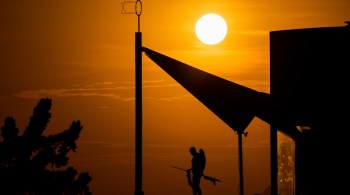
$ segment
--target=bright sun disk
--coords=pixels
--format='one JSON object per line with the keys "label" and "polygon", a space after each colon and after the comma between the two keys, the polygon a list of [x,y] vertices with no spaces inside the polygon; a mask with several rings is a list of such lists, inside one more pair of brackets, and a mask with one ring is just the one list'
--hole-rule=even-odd
{"label": "bright sun disk", "polygon": [[226,37],[227,31],[227,26],[226,22],[222,17],[218,15],[213,13],[208,13],[210,14],[206,14],[199,18],[199,19],[196,24],[195,29],[196,34],[198,39],[202,42],[209,45],[214,45],[219,43]]}

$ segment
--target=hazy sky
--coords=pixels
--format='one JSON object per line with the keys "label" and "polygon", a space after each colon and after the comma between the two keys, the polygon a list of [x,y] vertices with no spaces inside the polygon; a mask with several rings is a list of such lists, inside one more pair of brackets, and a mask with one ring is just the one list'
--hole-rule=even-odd
{"label": "hazy sky", "polygon": [[[137,28],[137,16],[133,14],[122,14],[122,1],[102,0],[31,0],[5,0],[0,2],[0,113],[1,127],[6,116],[14,116],[21,131],[27,126],[33,108],[42,96],[53,98],[52,117],[46,132],[48,134],[56,133],[67,129],[73,120],[81,120],[84,127],[78,142],[78,151],[70,156],[70,164],[74,166],[81,172],[88,171],[94,180],[89,184],[94,195],[125,195],[134,193],[134,133],[135,129],[134,84],[134,39]],[[142,42],[144,46],[211,73],[262,92],[269,92],[269,32],[277,30],[345,25],[344,21],[350,20],[350,2],[346,0],[295,0],[291,1],[257,0],[235,0],[167,1],[143,0],[141,19]],[[223,181],[214,187],[209,181],[202,180],[202,187],[204,195],[225,194],[238,194],[239,186],[237,136],[231,129],[143,54],[143,189],[146,195],[168,195],[191,194],[191,189],[187,184],[185,172],[171,168],[172,165],[189,169],[191,156],[188,151],[190,146],[202,147],[206,151],[207,163],[205,174],[219,178]],[[247,128],[248,136],[243,138],[244,176],[245,194],[261,193],[270,183],[269,146],[269,126],[257,118]],[[197,39],[194,31],[196,22],[200,16],[210,12],[220,14],[228,23],[228,35],[222,43],[212,46],[205,45]],[[125,9],[133,11],[133,4],[127,4]]]}

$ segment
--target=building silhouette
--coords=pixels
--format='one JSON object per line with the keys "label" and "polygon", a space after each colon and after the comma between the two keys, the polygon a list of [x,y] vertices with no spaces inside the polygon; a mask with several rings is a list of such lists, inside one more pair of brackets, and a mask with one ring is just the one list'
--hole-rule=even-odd
{"label": "building silhouette", "polygon": [[[347,25],[335,27],[327,27],[285,30],[270,32],[270,82],[271,96],[276,105],[275,110],[287,111],[289,120],[293,125],[297,126],[302,133],[300,137],[294,139],[295,143],[295,194],[342,194],[349,190],[344,189],[347,184],[342,178],[348,167],[346,159],[347,149],[345,132],[350,129],[348,124],[349,116],[349,96],[347,91],[349,75],[347,70],[350,64],[350,27],[348,22]],[[271,143],[272,150],[276,150],[277,143]],[[272,124],[271,131],[273,138],[276,132]],[[272,162],[277,160],[271,155]]]}

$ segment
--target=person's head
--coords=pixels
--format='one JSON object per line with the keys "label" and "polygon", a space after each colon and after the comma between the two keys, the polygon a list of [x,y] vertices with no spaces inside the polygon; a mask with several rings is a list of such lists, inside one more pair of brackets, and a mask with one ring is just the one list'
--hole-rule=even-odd
{"label": "person's head", "polygon": [[192,146],[191,148],[190,146],[190,152],[192,155],[196,154],[196,148]]}

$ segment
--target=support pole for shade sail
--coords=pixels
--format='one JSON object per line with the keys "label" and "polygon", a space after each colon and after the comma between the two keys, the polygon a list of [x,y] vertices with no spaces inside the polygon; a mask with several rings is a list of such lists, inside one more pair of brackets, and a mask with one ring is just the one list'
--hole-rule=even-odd
{"label": "support pole for shade sail", "polygon": [[140,32],[136,32],[135,35],[135,111],[136,115],[135,134],[135,190],[134,195],[142,195],[144,194],[142,188],[142,48],[142,33]]}
{"label": "support pole for shade sail", "polygon": [[136,120],[135,129],[135,190],[134,195],[143,195],[144,193],[142,187],[142,34],[140,31],[140,17],[142,10],[142,4],[140,0],[137,0],[135,4],[135,12],[138,18],[138,32],[135,33],[135,113],[136,117],[135,122]]}
{"label": "support pole for shade sail", "polygon": [[239,148],[238,146],[239,158],[239,173],[240,181],[239,179],[240,189],[240,195],[244,195],[244,188],[243,171],[243,157],[242,140],[242,134],[243,134],[242,132],[238,131],[238,140]]}
{"label": "support pole for shade sail", "polygon": [[[134,195],[143,195],[144,193],[142,189],[142,34],[140,31],[140,18],[142,11],[142,4],[141,0],[134,1],[126,1],[122,2],[122,14],[136,14],[138,22],[137,27],[137,31],[135,34],[135,188]],[[125,6],[130,3],[134,4],[135,10],[131,11],[130,10],[126,10]]]}

